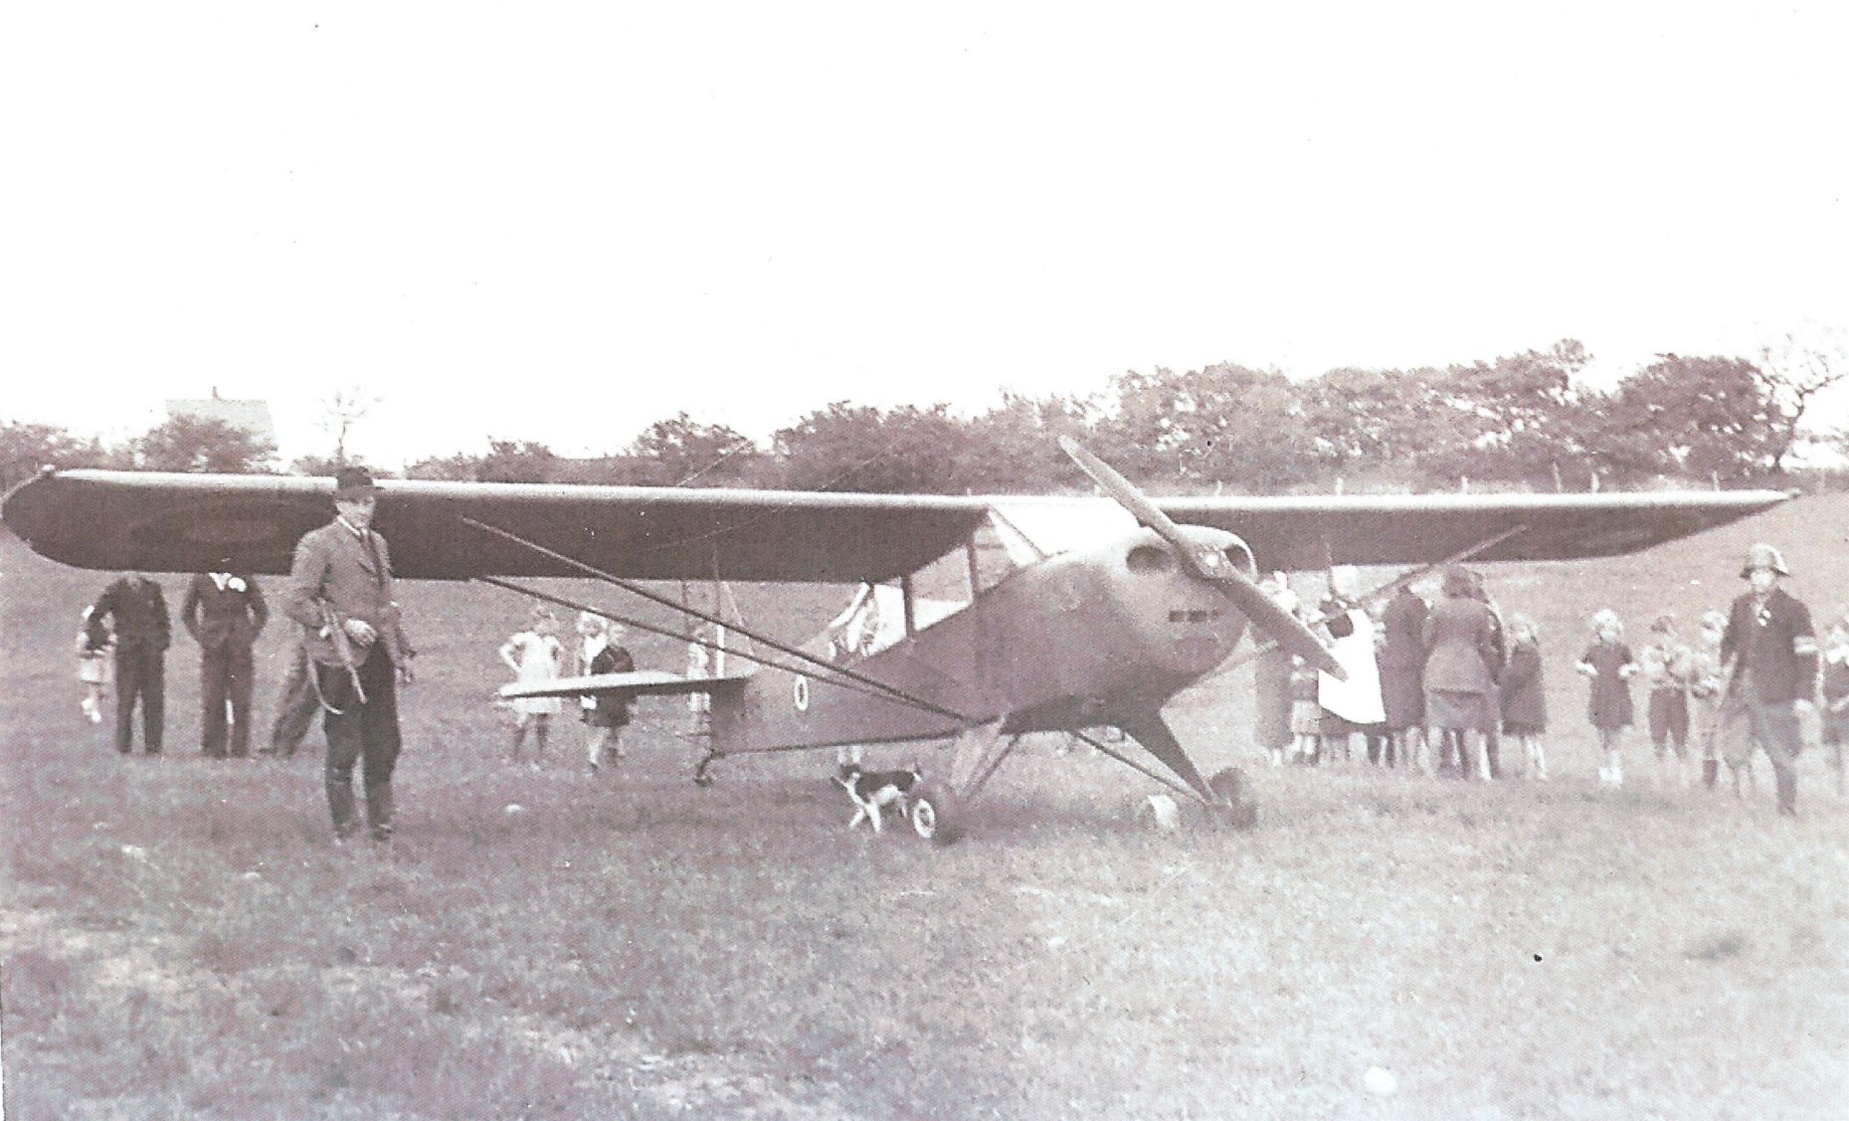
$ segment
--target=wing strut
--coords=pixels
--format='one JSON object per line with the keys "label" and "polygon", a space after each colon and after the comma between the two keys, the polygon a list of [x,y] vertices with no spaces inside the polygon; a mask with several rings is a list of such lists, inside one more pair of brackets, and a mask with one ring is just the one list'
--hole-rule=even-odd
{"label": "wing strut", "polygon": [[1140,773],[1158,783],[1185,796],[1200,796],[1197,792],[1114,749],[1098,739],[1082,731],[1073,730],[1069,734],[1116,761]]}
{"label": "wing strut", "polygon": [[1182,779],[1201,800],[1211,804],[1218,800],[1159,713],[1154,711],[1143,714],[1126,715],[1117,720],[1118,726]]}
{"label": "wing strut", "polygon": [[884,695],[912,707],[954,720],[966,726],[975,722],[969,717],[912,695],[889,684],[830,662],[699,610],[679,604],[670,597],[662,595],[495,526],[465,516],[458,519],[465,525],[504,539],[576,569],[590,576],[656,604],[717,626],[730,626],[733,631],[756,643],[820,669],[834,682],[852,681],[877,690]]}

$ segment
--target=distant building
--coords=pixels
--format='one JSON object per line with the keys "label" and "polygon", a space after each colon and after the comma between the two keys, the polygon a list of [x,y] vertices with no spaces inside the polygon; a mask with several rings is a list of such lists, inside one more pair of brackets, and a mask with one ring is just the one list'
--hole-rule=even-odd
{"label": "distant building", "polygon": [[246,431],[253,437],[274,446],[276,442],[274,428],[268,403],[264,400],[242,400],[220,398],[215,387],[209,399],[175,399],[166,401],[166,409],[170,419],[186,416],[208,420],[217,420]]}

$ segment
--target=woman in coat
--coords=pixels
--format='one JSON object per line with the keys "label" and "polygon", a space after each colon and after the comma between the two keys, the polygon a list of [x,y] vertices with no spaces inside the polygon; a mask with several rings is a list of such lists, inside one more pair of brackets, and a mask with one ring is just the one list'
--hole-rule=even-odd
{"label": "woman in coat", "polygon": [[1432,608],[1424,627],[1426,654],[1423,676],[1427,722],[1434,744],[1448,733],[1456,733],[1460,747],[1460,771],[1467,777],[1473,769],[1484,782],[1490,778],[1486,738],[1494,730],[1499,718],[1498,691],[1493,668],[1497,660],[1498,625],[1490,606],[1475,597],[1475,582],[1469,571],[1456,567],[1445,572],[1442,599]]}

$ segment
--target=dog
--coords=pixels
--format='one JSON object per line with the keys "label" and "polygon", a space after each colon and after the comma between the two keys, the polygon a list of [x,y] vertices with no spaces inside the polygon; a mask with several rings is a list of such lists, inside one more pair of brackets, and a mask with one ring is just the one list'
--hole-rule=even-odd
{"label": "dog", "polygon": [[869,821],[875,833],[883,832],[882,809],[893,808],[903,817],[908,813],[913,795],[922,782],[922,773],[916,765],[903,770],[881,771],[866,771],[851,763],[842,767],[836,779],[856,806],[855,814],[849,824],[850,829],[856,828],[862,821]]}

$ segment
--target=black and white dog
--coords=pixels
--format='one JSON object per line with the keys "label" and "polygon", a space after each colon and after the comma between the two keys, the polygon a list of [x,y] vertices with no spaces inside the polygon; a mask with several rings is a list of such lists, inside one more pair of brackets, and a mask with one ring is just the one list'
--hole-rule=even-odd
{"label": "black and white dog", "polygon": [[908,813],[912,796],[922,781],[922,773],[916,765],[903,770],[881,771],[865,771],[857,764],[850,763],[843,766],[835,780],[844,788],[857,809],[848,827],[852,830],[863,821],[869,821],[877,834],[883,831],[882,809],[893,808],[903,817]]}

